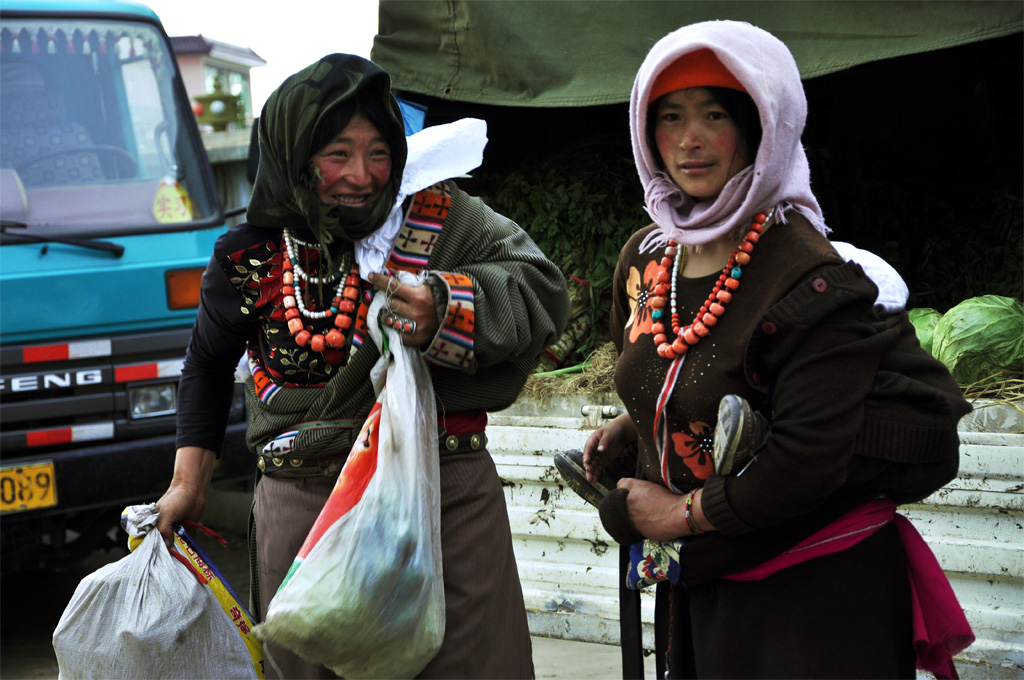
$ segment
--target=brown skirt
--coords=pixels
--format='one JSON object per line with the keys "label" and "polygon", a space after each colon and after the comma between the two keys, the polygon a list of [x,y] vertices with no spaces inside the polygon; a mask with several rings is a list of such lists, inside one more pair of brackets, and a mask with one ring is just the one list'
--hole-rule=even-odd
{"label": "brown skirt", "polygon": [[[417,677],[426,678],[532,678],[534,673],[528,622],[512,544],[508,516],[500,481],[488,451],[440,455],[442,565],[446,611],[446,628],[441,650]],[[284,578],[308,532],[334,486],[337,475],[309,475],[310,469],[301,476],[292,470],[262,477],[256,491],[255,516],[257,542],[260,618],[266,617],[268,603]],[[314,665],[275,645],[265,645],[266,678],[333,678],[338,677],[325,667]]]}

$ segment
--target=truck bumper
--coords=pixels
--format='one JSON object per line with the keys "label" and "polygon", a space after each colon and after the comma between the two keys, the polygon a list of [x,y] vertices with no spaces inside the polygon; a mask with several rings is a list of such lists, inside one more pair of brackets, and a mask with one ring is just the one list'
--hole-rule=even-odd
{"label": "truck bumper", "polygon": [[[4,458],[3,465],[8,466],[46,461],[53,462],[58,504],[52,507],[3,514],[3,523],[31,520],[98,508],[155,502],[167,489],[172,477],[176,446],[174,434],[135,441],[118,442],[22,458]],[[227,427],[224,445],[214,473],[214,481],[248,480],[254,477],[256,457],[247,453],[245,442],[246,423],[242,421]]]}

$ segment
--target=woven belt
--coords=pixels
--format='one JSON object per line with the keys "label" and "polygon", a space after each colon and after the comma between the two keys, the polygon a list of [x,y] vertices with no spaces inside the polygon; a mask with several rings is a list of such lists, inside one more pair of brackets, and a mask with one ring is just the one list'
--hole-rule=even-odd
{"label": "woven belt", "polygon": [[[334,454],[314,457],[298,458],[277,457],[265,454],[258,454],[257,467],[263,472],[271,472],[291,468],[310,468],[345,459],[348,454]],[[479,451],[486,447],[487,439],[485,432],[481,431],[475,433],[441,436],[439,440],[439,449],[442,454],[455,454]]]}

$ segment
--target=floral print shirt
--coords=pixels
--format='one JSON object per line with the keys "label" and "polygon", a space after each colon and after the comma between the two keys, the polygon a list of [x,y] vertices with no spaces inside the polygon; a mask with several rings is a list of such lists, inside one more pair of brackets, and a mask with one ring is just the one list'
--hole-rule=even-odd
{"label": "floral print shirt", "polygon": [[[326,348],[322,353],[298,345],[287,327],[281,277],[284,253],[281,231],[268,240],[252,244],[224,256],[220,263],[228,279],[241,297],[243,314],[258,321],[249,345],[251,355],[277,384],[311,386],[325,383],[345,361],[355,338],[357,346],[365,333],[366,313],[370,297],[369,282],[360,281],[362,297],[353,327],[345,333],[347,346],[337,349]],[[296,283],[307,309],[312,312],[328,310],[337,292],[337,280],[314,283],[302,281],[296,275]],[[330,278],[321,271],[318,249],[297,244],[297,256],[304,271],[319,279]],[[325,334],[334,327],[334,314],[321,319],[304,319],[304,323],[316,332]]]}
{"label": "floral print shirt", "polygon": [[[749,295],[743,285],[711,333],[687,352],[675,386],[664,407],[665,436],[664,459],[660,458],[655,443],[654,427],[657,402],[672,362],[657,355],[652,328],[654,324],[652,301],[663,248],[641,254],[638,249],[643,237],[650,231],[649,227],[636,232],[621,252],[613,285],[612,336],[619,354],[615,377],[616,389],[637,427],[643,475],[650,481],[663,482],[663,464],[675,486],[682,492],[700,485],[713,473],[712,451],[718,404],[722,396],[731,393],[756,398],[747,385],[743,373],[743,352],[754,323],[762,316],[756,311],[765,301],[761,295]],[[707,299],[719,276],[718,272],[708,276],[692,279],[677,277],[677,309],[683,327],[690,322]],[[670,309],[665,309],[665,326],[670,329]],[[746,270],[757,265],[757,251]]]}

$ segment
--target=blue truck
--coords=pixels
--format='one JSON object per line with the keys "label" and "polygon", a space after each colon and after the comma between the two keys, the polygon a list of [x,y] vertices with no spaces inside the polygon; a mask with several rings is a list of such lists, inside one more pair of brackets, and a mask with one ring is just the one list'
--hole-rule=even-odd
{"label": "blue truck", "polygon": [[[209,164],[167,35],[155,14],[146,6],[114,0],[74,1],[4,0],[0,13],[0,468],[0,567],[5,572],[72,561],[104,544],[124,505],[155,500],[166,489],[173,467],[177,383],[198,304],[201,276],[226,221]],[[241,480],[252,475],[252,461],[244,446],[244,403],[238,390],[215,480]]]}

